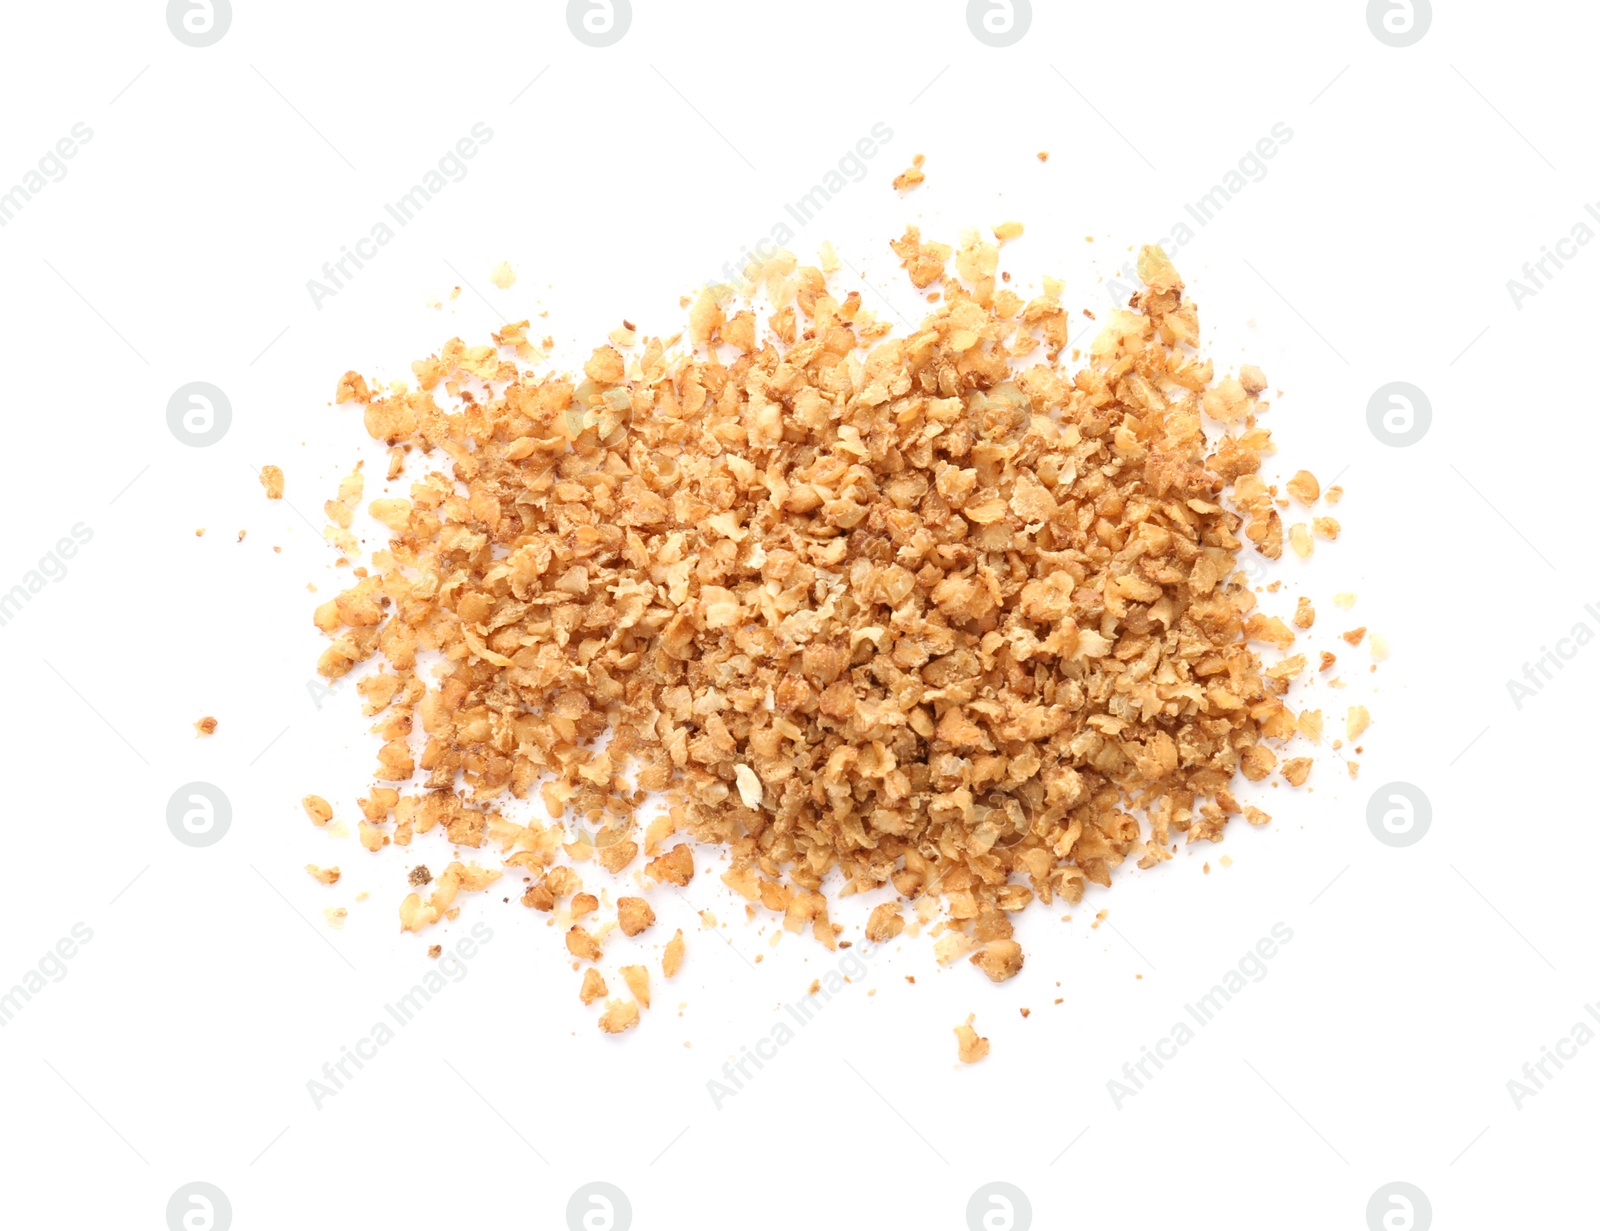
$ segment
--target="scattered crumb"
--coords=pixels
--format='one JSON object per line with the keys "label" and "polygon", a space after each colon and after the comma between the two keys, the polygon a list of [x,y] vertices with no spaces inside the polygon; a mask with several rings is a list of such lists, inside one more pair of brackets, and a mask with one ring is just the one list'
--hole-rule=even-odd
{"label": "scattered crumb", "polygon": [[924,182],[925,174],[921,169],[925,160],[923,154],[917,154],[912,161],[912,166],[896,177],[893,182],[893,187],[902,192],[907,192]]}
{"label": "scattered crumb", "polygon": [[608,1002],[599,1020],[600,1029],[607,1034],[619,1034],[637,1025],[640,1019],[639,1005],[635,1000],[613,1000]]}
{"label": "scattered crumb", "polygon": [[953,1029],[958,1041],[958,1055],[961,1062],[965,1064],[976,1063],[988,1055],[990,1050],[990,1041],[985,1037],[979,1036],[972,1025],[976,1014],[971,1014],[965,1023]]}
{"label": "scattered crumb", "polygon": [[490,274],[490,281],[497,287],[503,290],[509,288],[515,283],[517,275],[508,262],[501,262],[493,268]]}
{"label": "scattered crumb", "polygon": [[682,932],[679,928],[665,947],[662,960],[663,977],[670,979],[675,976],[681,967],[685,951],[685,944]]}
{"label": "scattered crumb", "polygon": [[210,715],[196,721],[193,725],[197,733],[197,737],[211,736],[217,730],[218,720]]}

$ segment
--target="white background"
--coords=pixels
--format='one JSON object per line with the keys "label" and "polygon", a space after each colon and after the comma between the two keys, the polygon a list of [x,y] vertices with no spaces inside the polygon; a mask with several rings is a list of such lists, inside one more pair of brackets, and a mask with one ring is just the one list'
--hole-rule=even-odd
{"label": "white background", "polygon": [[[1588,7],[1450,4],[1409,49],[1373,37],[1361,3],[1038,4],[1026,37],[1004,50],[977,41],[958,2],[764,5],[637,0],[627,37],[601,50],[576,40],[558,3],[236,3],[230,30],[214,47],[185,47],[145,1],[6,9],[0,191],[82,121],[94,137],[0,232],[0,328],[9,380],[0,589],[11,588],[79,522],[94,538],[3,629],[10,864],[0,991],[83,922],[94,937],[0,1033],[0,1196],[7,1226],[162,1228],[170,1195],[198,1179],[226,1192],[237,1228],[415,1226],[561,1228],[578,1185],[604,1179],[629,1194],[635,1227],[965,1227],[968,1197],[994,1179],[1028,1193],[1035,1227],[1366,1227],[1368,1198],[1395,1179],[1423,1189],[1440,1228],[1562,1224],[1587,1194],[1600,1049],[1588,1046],[1518,1111],[1505,1083],[1570,1031],[1593,999],[1593,647],[1518,710],[1505,685],[1600,600],[1593,560],[1592,250],[1517,308],[1505,287],[1599,197],[1589,85],[1597,17]],[[1257,361],[1272,380],[1280,478],[1303,466],[1346,487],[1340,541],[1277,567],[1276,612],[1310,595],[1351,687],[1310,693],[1334,727],[1351,699],[1374,711],[1357,782],[1325,750],[1305,791],[1251,789],[1276,820],[1090,892],[1079,909],[1033,907],[1019,922],[1027,969],[1000,987],[905,936],[720,1110],[706,1085],[838,959],[762,917],[747,925],[709,850],[685,899],[658,892],[647,960],[682,926],[689,959],[633,1033],[601,1037],[550,919],[491,890],[423,939],[398,933],[395,912],[411,862],[445,863],[443,843],[371,854],[310,827],[297,801],[323,793],[352,828],[376,748],[350,686],[315,705],[313,606],[341,586],[319,510],[371,441],[332,391],[347,367],[390,380],[455,334],[477,344],[503,320],[531,317],[570,363],[625,317],[662,336],[680,328],[677,300],[760,237],[880,120],[894,137],[791,246],[808,261],[825,238],[867,279],[869,306],[915,319],[920,304],[885,246],[911,220],[939,239],[1015,217],[1028,231],[1003,257],[1021,286],[1063,276],[1069,306],[1107,309],[1106,276],[1171,225],[1279,121],[1294,138],[1193,242],[1175,251],[1219,367]],[[485,922],[495,936],[453,984],[320,1111],[305,1087],[428,969],[422,948]],[[305,285],[480,120],[494,136],[455,183],[320,310]],[[1248,989],[1119,1111],[1105,1085],[1280,921],[1295,935]],[[1395,379],[1427,391],[1434,421],[1419,444],[1391,449],[1367,429],[1367,398]],[[1367,829],[1368,797],[1398,779],[1432,800],[1433,828],[1417,846],[1391,850]],[[222,842],[191,850],[167,830],[167,799],[195,779],[220,786],[234,810]],[[167,430],[167,398],[191,380],[223,388],[234,419],[221,442],[192,449]],[[1335,634],[1361,623],[1388,637],[1394,656],[1374,674]],[[981,1065],[957,1065],[952,1028],[972,1012],[994,1051]],[[287,471],[288,501],[268,505],[253,474],[265,462]],[[920,151],[929,181],[904,199],[888,183]],[[345,868],[333,890],[303,874],[308,861]],[[509,292],[487,279],[502,259],[520,273]],[[836,914],[857,939],[867,903]],[[200,742],[189,724],[208,713],[222,726]]]}

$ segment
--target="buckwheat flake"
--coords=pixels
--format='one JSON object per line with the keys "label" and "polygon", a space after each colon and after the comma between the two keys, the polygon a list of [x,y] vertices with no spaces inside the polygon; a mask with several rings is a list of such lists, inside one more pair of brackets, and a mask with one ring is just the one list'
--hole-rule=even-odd
{"label": "buckwheat flake", "polygon": [[648,902],[638,897],[627,896],[619,899],[617,908],[619,926],[626,936],[633,937],[648,929],[655,921],[656,916]]}
{"label": "buckwheat flake", "polygon": [[633,1000],[619,1000],[608,1001],[599,1021],[600,1030],[609,1034],[619,1034],[637,1025],[640,1019],[639,1004]]}
{"label": "buckwheat flake", "polygon": [[[721,880],[748,904],[834,950],[850,943],[829,892],[893,891],[866,925],[875,942],[903,934],[908,904],[945,963],[964,956],[997,983],[1024,965],[1011,918],[1036,899],[1073,906],[1129,859],[1152,868],[1181,840],[1219,842],[1231,817],[1266,822],[1233,798],[1236,775],[1304,782],[1310,758],[1278,759],[1302,728],[1281,700],[1306,657],[1264,667],[1255,646],[1289,649],[1296,632],[1257,604],[1245,560],[1283,555],[1278,487],[1260,472],[1273,450],[1259,368],[1220,379],[1198,354],[1199,314],[1160,248],[1138,253],[1142,291],[1106,318],[1080,367],[1064,365],[1071,327],[1058,281],[1029,299],[1001,285],[998,245],[972,229],[948,246],[909,228],[890,245],[916,287],[938,295],[923,323],[898,335],[817,268],[784,253],[752,264],[752,300],[709,286],[688,302],[686,335],[662,340],[625,324],[572,375],[532,369],[524,321],[479,347],[454,338],[387,386],[347,372],[335,395],[388,452],[391,484],[366,510],[387,532],[351,585],[314,614],[329,641],[317,671],[332,681],[356,671],[364,716],[379,734],[375,788],[362,803],[362,844],[408,846],[431,833],[519,876],[523,905],[560,917],[571,956],[596,962],[611,927],[636,936],[655,919],[643,897],[618,898],[616,919],[590,931],[573,920],[599,914],[586,878],[638,871],[634,884],[688,887],[701,849],[725,852]],[[401,927],[418,932],[459,909],[457,898],[501,873],[453,862],[430,887],[401,901]],[[358,468],[330,502],[331,537],[353,562],[364,483]],[[612,1001],[600,1022],[612,1034],[638,1023],[638,1005]],[[683,960],[681,931],[662,954],[668,978]],[[307,797],[312,821],[326,825],[333,809]],[[641,826],[647,800],[665,810]]]}
{"label": "buckwheat flake", "polygon": [[990,1041],[985,1037],[978,1036],[972,1024],[975,1019],[974,1014],[969,1016],[966,1022],[954,1029],[958,1042],[958,1056],[960,1061],[965,1064],[975,1063],[987,1056],[990,1050]]}
{"label": "buckwheat flake", "polygon": [[594,966],[585,969],[579,995],[582,1002],[586,1006],[592,1004],[596,1000],[606,997],[609,993],[605,980]]}
{"label": "buckwheat flake", "polygon": [[662,966],[664,977],[669,979],[675,976],[682,964],[686,945],[680,928],[668,942],[663,951]]}
{"label": "buckwheat flake", "polygon": [[913,165],[894,178],[893,187],[898,191],[907,192],[925,181],[925,174],[922,170],[925,160],[924,154],[916,154],[912,161]]}
{"label": "buckwheat flake", "polygon": [[649,972],[644,965],[624,965],[619,969],[634,999],[644,1008],[650,1008]]}
{"label": "buckwheat flake", "polygon": [[1302,505],[1309,507],[1315,503],[1320,494],[1320,486],[1316,478],[1309,471],[1301,470],[1289,479],[1285,486],[1291,496]]}

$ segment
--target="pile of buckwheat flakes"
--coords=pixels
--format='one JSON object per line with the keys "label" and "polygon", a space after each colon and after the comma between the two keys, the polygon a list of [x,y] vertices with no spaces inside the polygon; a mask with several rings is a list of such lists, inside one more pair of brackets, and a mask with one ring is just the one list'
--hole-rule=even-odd
{"label": "pile of buckwheat flakes", "polygon": [[[586,893],[584,867],[685,887],[702,844],[725,847],[728,886],[831,948],[842,943],[823,884],[837,872],[845,895],[890,886],[896,899],[872,910],[865,935],[879,943],[936,916],[940,959],[965,956],[997,983],[1024,965],[1010,917],[1036,899],[1074,904],[1127,858],[1146,869],[1173,857],[1178,839],[1218,842],[1231,818],[1271,819],[1233,796],[1234,775],[1305,782],[1310,758],[1280,760],[1273,746],[1319,737],[1281,700],[1305,658],[1264,666],[1252,643],[1288,650],[1295,630],[1259,612],[1241,569],[1244,552],[1281,556],[1285,500],[1257,474],[1269,446],[1263,373],[1249,365],[1220,380],[1197,352],[1199,318],[1166,254],[1146,246],[1137,263],[1145,289],[1108,320],[1075,372],[1064,365],[1069,322],[1057,282],[1027,301],[995,279],[1000,248],[969,231],[959,248],[927,241],[912,227],[891,248],[935,308],[904,337],[828,284],[837,261],[801,267],[788,252],[753,269],[748,299],[708,287],[688,307],[688,338],[642,338],[627,324],[573,376],[531,370],[543,358],[518,322],[481,347],[453,340],[388,389],[347,372],[336,401],[360,405],[369,434],[389,447],[389,481],[421,461],[408,498],[378,498],[368,510],[393,536],[315,620],[333,639],[317,669],[332,680],[375,658],[356,686],[384,741],[358,830],[370,851],[434,830],[524,881],[523,905],[559,915],[587,1004],[609,993],[596,964],[613,928],[635,937],[656,921],[643,897]],[[419,933],[504,872],[453,861],[437,877],[420,867],[399,910],[402,928]],[[632,1001],[611,1000],[599,1020],[608,1032],[632,1027],[650,996],[647,970],[622,968]],[[363,494],[359,468],[330,503],[330,539],[355,558],[350,516]],[[507,798],[541,800],[549,820],[517,824],[499,812]],[[681,931],[663,954],[667,978],[684,959]],[[307,813],[327,825],[333,808],[309,795]],[[648,824],[636,819],[648,796],[666,803]],[[1304,504],[1314,481],[1308,473],[1288,489]]]}

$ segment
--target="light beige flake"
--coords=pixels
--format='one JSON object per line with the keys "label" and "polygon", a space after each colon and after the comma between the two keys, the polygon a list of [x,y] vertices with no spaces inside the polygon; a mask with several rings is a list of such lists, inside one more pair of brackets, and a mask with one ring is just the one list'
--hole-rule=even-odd
{"label": "light beige flake", "polygon": [[990,1049],[990,1041],[985,1037],[980,1037],[972,1026],[976,1014],[969,1016],[966,1022],[954,1029],[958,1042],[958,1057],[962,1064],[973,1064],[988,1056]]}

